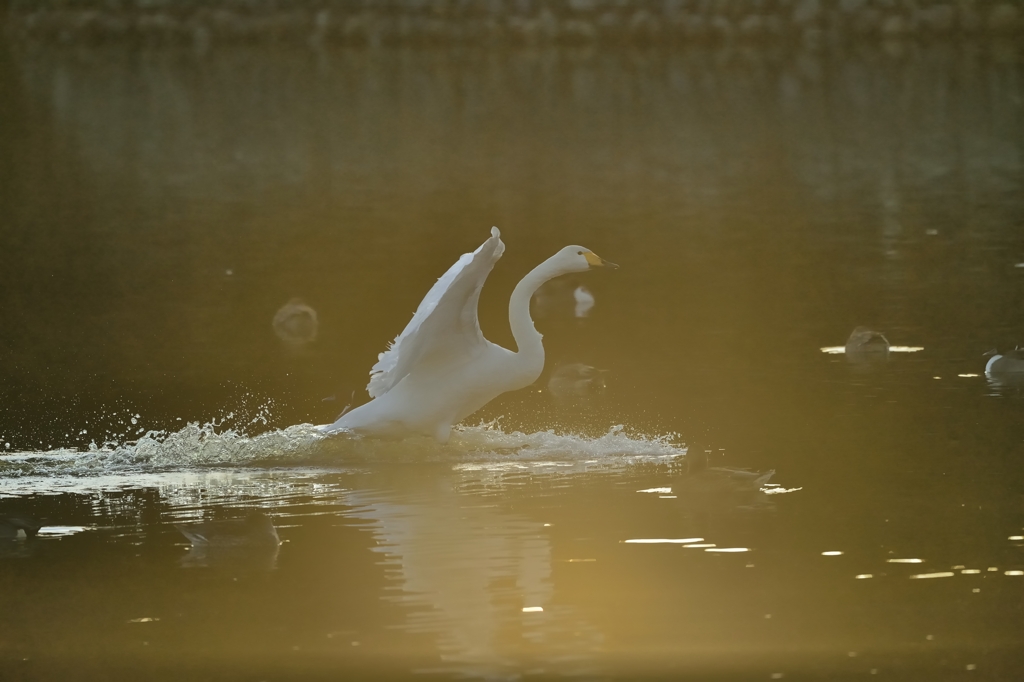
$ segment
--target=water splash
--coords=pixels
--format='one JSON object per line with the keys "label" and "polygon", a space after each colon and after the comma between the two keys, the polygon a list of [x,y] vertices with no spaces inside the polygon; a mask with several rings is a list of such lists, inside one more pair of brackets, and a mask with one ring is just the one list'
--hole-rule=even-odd
{"label": "water splash", "polygon": [[494,423],[456,427],[447,445],[441,445],[428,438],[412,438],[399,441],[383,441],[341,436],[327,437],[309,423],[249,436],[237,428],[224,428],[225,419],[202,424],[193,421],[177,431],[148,431],[136,440],[120,443],[92,444],[86,449],[61,448],[43,451],[25,451],[0,454],[0,476],[93,476],[103,474],[219,467],[299,466],[336,466],[381,462],[451,462],[460,468],[490,470],[506,467],[567,466],[668,460],[685,455],[685,447],[674,443],[675,434],[651,437],[640,434],[630,434],[620,425],[597,437],[543,431],[528,433],[503,431]]}
{"label": "water splash", "polygon": [[575,467],[582,465],[623,464],[672,460],[686,454],[686,447],[675,442],[677,434],[654,436],[627,433],[623,425],[616,425],[598,437],[561,433],[549,430],[527,433],[516,431],[507,434],[492,423],[473,427],[465,427],[453,432],[452,444],[465,451],[467,461],[456,466],[462,470],[481,470],[520,469],[542,467]]}

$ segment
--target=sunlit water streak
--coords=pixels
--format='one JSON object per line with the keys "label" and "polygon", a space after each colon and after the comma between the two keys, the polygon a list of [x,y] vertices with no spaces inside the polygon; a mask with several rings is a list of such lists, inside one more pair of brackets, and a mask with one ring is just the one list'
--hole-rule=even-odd
{"label": "sunlit water streak", "polygon": [[[889,346],[887,350],[894,353],[912,353],[924,350],[924,347],[918,346]],[[845,354],[846,350],[845,346],[832,346],[828,347],[820,347],[821,352],[828,354]]]}

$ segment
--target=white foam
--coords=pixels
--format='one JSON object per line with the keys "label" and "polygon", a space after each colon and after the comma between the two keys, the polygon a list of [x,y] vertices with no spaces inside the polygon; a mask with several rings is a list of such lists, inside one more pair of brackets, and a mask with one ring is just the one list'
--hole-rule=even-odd
{"label": "white foam", "polygon": [[596,438],[550,431],[505,433],[493,423],[454,428],[449,444],[441,445],[428,438],[415,438],[398,441],[380,441],[342,436],[326,436],[310,424],[303,424],[249,436],[232,429],[218,430],[218,424],[190,423],[176,432],[148,432],[137,440],[121,444],[91,445],[87,450],[61,449],[0,454],[0,475],[10,478],[46,476],[100,476],[131,472],[135,474],[206,467],[344,465],[353,463],[451,461],[458,469],[492,471],[514,469],[587,468],[676,459],[686,453],[686,447],[673,443],[674,434],[653,437],[627,434],[621,425]]}

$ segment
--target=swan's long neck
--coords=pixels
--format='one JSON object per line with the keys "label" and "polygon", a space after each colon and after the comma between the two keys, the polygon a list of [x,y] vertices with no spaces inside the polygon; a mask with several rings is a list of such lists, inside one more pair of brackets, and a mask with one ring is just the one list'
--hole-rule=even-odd
{"label": "swan's long neck", "polygon": [[536,329],[530,314],[530,303],[533,295],[539,287],[549,280],[563,273],[555,268],[549,258],[529,272],[517,285],[512,294],[509,305],[509,318],[511,330],[517,345],[518,355],[525,360],[539,360],[543,364],[544,354],[542,336]]}

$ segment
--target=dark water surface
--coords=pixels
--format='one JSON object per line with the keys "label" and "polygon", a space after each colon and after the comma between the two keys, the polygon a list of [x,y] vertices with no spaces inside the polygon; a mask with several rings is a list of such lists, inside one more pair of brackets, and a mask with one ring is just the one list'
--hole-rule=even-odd
{"label": "dark water surface", "polygon": [[[1024,67],[1013,45],[896,45],[829,54],[805,51],[365,50],[322,52],[235,47],[207,52],[20,47],[0,53],[0,519],[26,514],[45,523],[37,539],[0,539],[0,677],[7,679],[367,679],[372,677],[799,679],[1019,679],[1024,665],[1024,375],[985,375],[986,350],[1024,343]],[[348,402],[363,400],[367,371],[437,277],[499,225],[508,248],[483,291],[480,314],[487,338],[508,346],[507,297],[524,272],[566,244],[580,243],[622,266],[555,286],[534,308],[548,351],[548,368],[536,386],[499,398],[441,447],[429,441],[362,443],[322,439],[306,424],[331,422]],[[174,524],[244,517],[254,509],[270,516],[282,541],[193,548]],[[924,348],[874,359],[826,353],[859,324],[878,329],[894,344]],[[601,368],[605,389],[569,395],[550,378],[573,362]],[[317,312],[317,332],[272,324],[277,312],[296,296]],[[575,318],[571,291],[583,284],[596,299],[588,317]]]}

